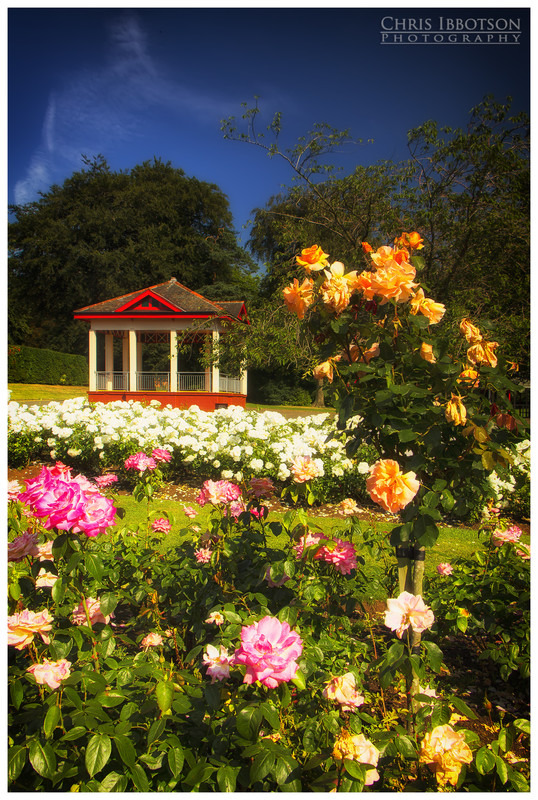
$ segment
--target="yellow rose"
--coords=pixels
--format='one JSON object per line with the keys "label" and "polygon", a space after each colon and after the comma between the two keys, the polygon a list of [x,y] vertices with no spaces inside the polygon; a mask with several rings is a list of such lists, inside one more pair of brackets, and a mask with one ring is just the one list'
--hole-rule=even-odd
{"label": "yellow rose", "polygon": [[464,738],[463,734],[454,730],[450,725],[445,724],[436,727],[425,735],[419,755],[419,762],[427,764],[435,773],[437,781],[443,787],[447,782],[455,787],[463,764],[470,764],[472,760],[472,753]]}
{"label": "yellow rose", "polygon": [[426,343],[422,343],[420,351],[420,354],[423,359],[430,363],[435,363],[436,359],[434,354],[432,345]]}
{"label": "yellow rose", "polygon": [[446,310],[444,304],[435,302],[434,299],[426,298],[422,289],[420,288],[410,300],[411,309],[411,313],[415,315],[420,312],[429,319],[430,323],[434,324],[439,322],[445,313]]}
{"label": "yellow rose", "polygon": [[478,388],[479,384],[479,376],[477,371],[469,367],[461,372],[457,380],[458,383],[463,382],[470,388]]}
{"label": "yellow rose", "polygon": [[313,296],[313,280],[305,278],[301,286],[296,278],[293,283],[283,290],[284,299],[288,310],[296,313],[299,319],[303,319],[307,308],[311,305]]}
{"label": "yellow rose", "polygon": [[482,341],[482,336],[479,329],[467,318],[461,320],[459,327],[461,333],[470,344],[476,344]]}
{"label": "yellow rose", "polygon": [[481,341],[468,348],[467,353],[467,358],[471,363],[476,365],[483,364],[493,367],[497,367],[497,358],[494,351],[498,344],[497,342],[485,342]]}
{"label": "yellow rose", "polygon": [[452,394],[451,399],[447,404],[445,412],[445,417],[449,422],[453,422],[456,426],[465,424],[467,416],[466,409],[462,402],[461,398],[457,395]]}

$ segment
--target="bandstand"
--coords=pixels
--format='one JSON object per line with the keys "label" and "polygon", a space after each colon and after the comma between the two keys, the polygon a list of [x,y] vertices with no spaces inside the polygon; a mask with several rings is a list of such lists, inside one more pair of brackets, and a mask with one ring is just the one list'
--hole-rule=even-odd
{"label": "bandstand", "polygon": [[[230,324],[248,324],[244,301],[211,301],[182,285],[174,277],[166,282],[75,310],[73,319],[89,321],[89,384],[88,399],[93,402],[109,402],[119,400],[158,401],[163,405],[184,408],[193,405],[208,411],[232,405],[245,406],[247,390],[247,373],[238,369],[236,375],[222,375],[217,366],[196,371],[182,371],[178,351],[178,339],[188,334],[191,342],[204,348],[218,342],[219,338]],[[165,371],[144,371],[144,347],[153,344],[168,344],[169,363]]]}

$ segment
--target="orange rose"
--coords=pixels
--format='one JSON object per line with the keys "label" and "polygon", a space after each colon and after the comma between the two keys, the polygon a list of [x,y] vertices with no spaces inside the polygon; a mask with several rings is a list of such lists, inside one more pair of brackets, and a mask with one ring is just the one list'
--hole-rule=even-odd
{"label": "orange rose", "polygon": [[474,325],[472,323],[467,317],[461,320],[459,327],[461,333],[470,344],[476,344],[482,341],[482,336],[479,329]]}
{"label": "orange rose", "polygon": [[352,293],[352,289],[344,274],[344,266],[339,262],[335,262],[330,268],[330,276],[324,282],[321,287],[321,294],[323,303],[338,314],[342,312],[348,306]]}
{"label": "orange rose", "polygon": [[391,261],[390,263],[374,272],[371,279],[371,288],[374,294],[378,295],[383,298],[379,305],[383,305],[391,299],[393,299],[397,302],[405,302],[412,296],[413,290],[418,285],[412,282],[416,275],[416,271],[411,265],[405,262],[401,264]]}
{"label": "orange rose", "polygon": [[469,347],[467,351],[467,359],[474,365],[485,364],[495,368],[497,365],[497,358],[494,351],[498,344],[497,342],[484,342],[482,341]]}
{"label": "orange rose", "polygon": [[376,462],[370,469],[370,475],[366,481],[366,487],[372,500],[387,511],[394,513],[406,507],[414,498],[420,487],[420,483],[416,478],[415,473],[410,471],[404,474],[395,460],[385,459]]}
{"label": "orange rose", "polygon": [[362,242],[362,248],[365,253],[367,253],[372,252],[373,248],[372,247],[369,243],[365,242]]}
{"label": "orange rose", "polygon": [[327,266],[329,254],[324,253],[321,247],[317,245],[312,245],[312,246],[301,251],[301,255],[296,257],[297,262],[299,265],[304,267],[307,273],[320,270]]}
{"label": "orange rose", "polygon": [[399,244],[406,247],[410,247],[412,249],[421,249],[424,247],[423,240],[419,233],[415,231],[410,233],[403,232],[400,237],[395,239],[395,244]]}
{"label": "orange rose", "polygon": [[299,319],[303,319],[307,308],[312,304],[313,290],[313,280],[305,278],[301,286],[296,278],[290,286],[283,290],[284,299],[288,310],[296,313]]}
{"label": "orange rose", "polygon": [[356,275],[353,287],[357,291],[361,292],[366,300],[373,300],[375,293],[372,288],[372,277],[373,273],[369,271],[364,271]]}
{"label": "orange rose", "polygon": [[436,359],[434,354],[432,345],[426,343],[422,343],[420,351],[420,354],[423,359],[430,363],[435,363]]}
{"label": "orange rose", "polygon": [[333,382],[334,362],[340,360],[341,356],[337,356],[328,360],[317,365],[313,370],[312,374],[317,380],[321,380],[325,378],[331,383]]}
{"label": "orange rose", "polygon": [[367,365],[371,359],[375,357],[379,356],[380,351],[380,347],[378,342],[373,343],[368,349],[364,351],[363,359]]}
{"label": "orange rose", "polygon": [[456,426],[465,424],[467,416],[466,409],[462,402],[461,397],[452,394],[451,399],[447,404],[445,411],[445,417],[448,422],[453,422]]}

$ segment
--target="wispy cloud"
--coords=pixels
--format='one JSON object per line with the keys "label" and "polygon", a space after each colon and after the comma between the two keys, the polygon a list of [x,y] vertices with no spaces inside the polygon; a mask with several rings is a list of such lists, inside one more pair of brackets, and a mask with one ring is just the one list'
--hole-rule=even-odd
{"label": "wispy cloud", "polygon": [[109,26],[108,53],[103,63],[72,75],[64,85],[55,87],[49,99],[42,127],[41,143],[32,156],[25,175],[14,187],[14,203],[21,204],[35,199],[40,191],[46,191],[53,182],[60,182],[74,170],[81,167],[81,154],[104,154],[136,139],[140,140],[145,136],[151,115],[162,109],[179,118],[186,115],[201,120],[213,121],[227,115],[230,103],[218,98],[191,90],[181,79],[169,74],[167,65],[162,64],[149,51],[146,35],[137,16],[129,12],[118,16]]}

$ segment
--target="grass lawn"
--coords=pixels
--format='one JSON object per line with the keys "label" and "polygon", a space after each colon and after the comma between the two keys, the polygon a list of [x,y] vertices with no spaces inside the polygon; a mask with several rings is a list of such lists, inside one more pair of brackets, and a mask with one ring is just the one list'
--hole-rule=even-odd
{"label": "grass lawn", "polygon": [[[73,386],[11,383],[7,385],[10,393],[10,399],[20,403],[39,401],[45,402],[54,401],[59,402],[76,397],[87,395],[88,386]],[[267,411],[275,411],[281,413],[285,416],[305,416],[322,413],[334,413],[334,409],[315,408],[311,406],[284,406],[266,405],[254,403],[246,403],[246,409],[260,412]]]}
{"label": "grass lawn", "polygon": [[[483,546],[478,540],[477,530],[463,527],[442,527],[436,544],[426,560],[426,574],[433,574],[438,563],[452,561],[457,558],[470,558],[475,551]],[[199,525],[204,531],[211,512],[211,506],[202,507],[194,506],[198,513],[195,519],[191,520],[184,514],[182,502],[157,499],[150,505],[152,519],[167,514],[173,526],[163,543],[164,549],[171,548],[191,539],[189,529],[192,524]],[[134,529],[140,525],[145,531],[146,519],[146,504],[136,502],[131,495],[121,495],[115,505],[124,510],[125,515],[119,524]],[[346,521],[327,517],[308,516],[308,522],[313,530],[320,530],[327,535],[343,535],[347,527]],[[361,521],[362,531],[368,526],[374,525],[378,533],[389,533],[394,523],[377,522],[372,523]],[[287,537],[283,534],[277,539],[269,532],[268,541],[269,546],[285,546]],[[271,512],[266,523],[282,520],[283,513]]]}

